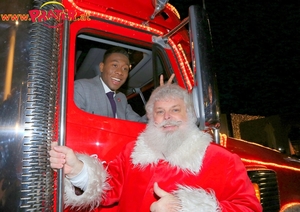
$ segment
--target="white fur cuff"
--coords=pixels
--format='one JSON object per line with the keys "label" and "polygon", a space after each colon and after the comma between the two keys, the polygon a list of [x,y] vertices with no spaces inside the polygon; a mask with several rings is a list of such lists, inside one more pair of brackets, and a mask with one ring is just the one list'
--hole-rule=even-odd
{"label": "white fur cuff", "polygon": [[87,184],[86,190],[84,191],[82,195],[76,195],[74,187],[69,180],[65,177],[65,207],[69,207],[79,210],[84,208],[92,210],[100,205],[103,198],[103,193],[109,189],[109,185],[105,182],[107,178],[107,173],[104,169],[101,163],[98,159],[85,155],[81,154],[77,154],[78,159],[84,162],[85,167],[86,166],[89,178]]}
{"label": "white fur cuff", "polygon": [[183,186],[179,186],[178,190],[174,192],[174,195],[178,197],[181,201],[181,208],[180,212],[192,212],[190,211],[197,212],[221,212],[218,202],[215,196],[213,191],[209,192],[208,192],[201,188],[195,188]]}

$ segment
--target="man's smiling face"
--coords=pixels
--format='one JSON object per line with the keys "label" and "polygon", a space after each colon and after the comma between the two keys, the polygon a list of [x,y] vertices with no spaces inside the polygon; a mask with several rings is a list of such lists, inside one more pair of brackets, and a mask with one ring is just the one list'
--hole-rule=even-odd
{"label": "man's smiling face", "polygon": [[101,63],[100,64],[101,77],[105,84],[113,91],[115,91],[119,89],[125,82],[128,76],[128,74],[130,67],[129,59],[123,54],[119,53],[112,53],[111,55],[107,57],[105,61]]}

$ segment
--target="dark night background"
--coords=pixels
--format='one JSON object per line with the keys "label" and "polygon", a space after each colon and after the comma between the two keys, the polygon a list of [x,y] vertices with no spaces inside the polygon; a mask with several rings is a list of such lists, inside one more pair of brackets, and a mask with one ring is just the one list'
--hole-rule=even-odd
{"label": "dark night background", "polygon": [[[236,1],[232,0],[226,0],[222,1],[206,1],[205,3],[211,25],[213,43],[215,51],[215,63],[220,97],[221,113],[232,113],[267,116],[285,114],[294,114],[299,113],[300,105],[300,87],[299,78],[300,56],[299,52],[300,46],[300,9],[298,4],[280,0],[268,0],[258,1],[240,0]],[[188,6],[194,4],[202,4],[202,0],[170,0],[169,3],[176,7],[182,19],[188,16]]]}

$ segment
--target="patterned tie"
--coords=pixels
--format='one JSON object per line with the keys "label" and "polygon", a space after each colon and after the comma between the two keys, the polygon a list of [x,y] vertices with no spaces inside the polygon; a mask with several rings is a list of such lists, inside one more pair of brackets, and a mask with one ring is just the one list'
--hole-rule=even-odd
{"label": "patterned tie", "polygon": [[106,94],[110,102],[112,109],[114,117],[115,117],[116,111],[116,104],[114,100],[114,92],[110,92],[106,93]]}

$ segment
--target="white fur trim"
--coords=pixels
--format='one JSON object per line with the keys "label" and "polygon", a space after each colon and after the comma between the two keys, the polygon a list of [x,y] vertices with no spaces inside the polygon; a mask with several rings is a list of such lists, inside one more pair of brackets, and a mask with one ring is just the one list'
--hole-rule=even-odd
{"label": "white fur trim", "polygon": [[179,148],[166,158],[162,157],[160,153],[153,150],[148,147],[147,142],[144,137],[143,133],[139,136],[131,155],[132,163],[137,166],[145,167],[150,164],[156,164],[160,160],[168,161],[172,167],[173,165],[186,171],[189,171],[195,174],[200,172],[202,166],[202,162],[207,148],[212,140],[212,138],[210,134],[203,132],[196,128],[196,129],[191,130],[190,135],[183,143]]}
{"label": "white fur trim", "polygon": [[221,209],[213,191],[208,192],[201,188],[195,188],[184,186],[179,186],[179,189],[176,191],[172,193],[181,200],[181,208],[179,212],[221,212]]}
{"label": "white fur trim", "polygon": [[69,207],[74,208],[78,210],[85,208],[89,209],[90,211],[99,206],[104,196],[105,191],[109,190],[110,188],[106,180],[108,176],[107,172],[104,169],[101,163],[98,159],[85,155],[81,154],[77,154],[78,159],[84,162],[88,172],[89,180],[86,189],[82,195],[76,195],[75,190],[73,186],[69,180],[65,177],[65,207]]}

